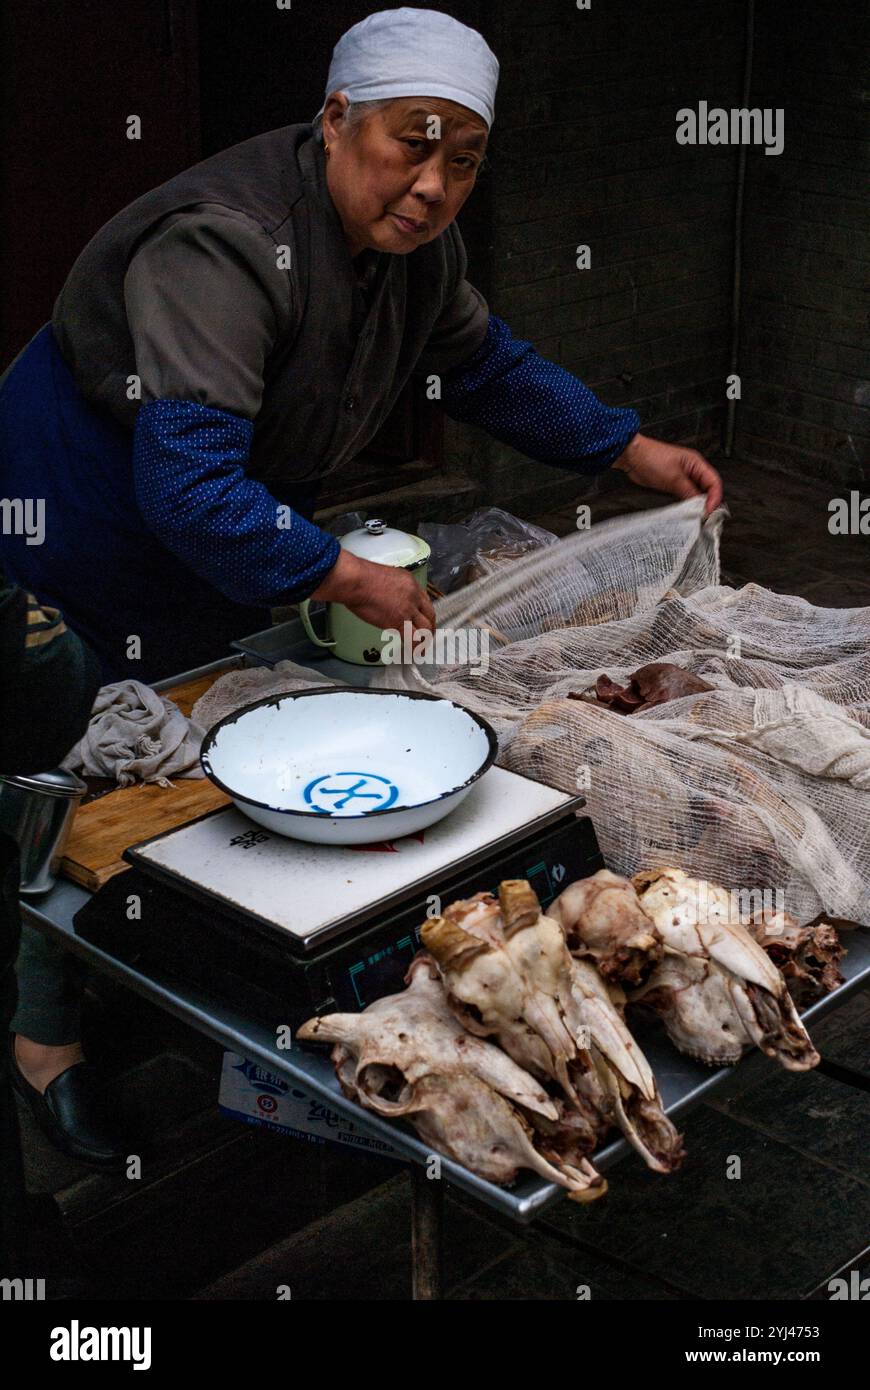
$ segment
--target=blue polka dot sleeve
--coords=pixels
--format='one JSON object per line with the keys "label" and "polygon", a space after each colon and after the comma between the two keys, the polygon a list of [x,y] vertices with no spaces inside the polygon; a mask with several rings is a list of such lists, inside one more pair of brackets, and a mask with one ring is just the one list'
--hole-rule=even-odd
{"label": "blue polka dot sleeve", "polygon": [[313,593],[336,562],[340,550],[337,539],[285,507],[280,507],[265,485],[246,476],[243,466],[248,457],[253,433],[252,422],[228,412],[189,401],[162,399],[143,404],[137,416],[134,434],[133,465],[136,499],[147,528],[181,561],[233,601],[257,607],[295,602]]}
{"label": "blue polka dot sleeve", "polygon": [[469,360],[445,375],[442,384],[441,406],[450,417],[476,425],[530,457],[590,475],[602,472],[619,457],[640,427],[640,417],[635,410],[607,407],[576,377],[558,365],[540,357],[529,341],[514,339],[507,323],[490,313],[485,339]]}

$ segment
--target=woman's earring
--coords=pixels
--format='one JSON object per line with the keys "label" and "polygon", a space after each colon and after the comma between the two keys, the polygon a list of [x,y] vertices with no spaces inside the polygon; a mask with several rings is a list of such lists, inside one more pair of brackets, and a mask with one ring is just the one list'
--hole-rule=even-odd
{"label": "woman's earring", "polygon": [[324,142],[324,151],[326,158],[329,158],[329,147],[328,143]]}

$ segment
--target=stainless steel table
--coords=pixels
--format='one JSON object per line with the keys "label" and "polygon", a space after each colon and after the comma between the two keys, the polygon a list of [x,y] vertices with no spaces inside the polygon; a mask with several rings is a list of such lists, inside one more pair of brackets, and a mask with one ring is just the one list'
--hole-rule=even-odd
{"label": "stainless steel table", "polygon": [[[24,919],[71,951],[227,1049],[257,1061],[353,1120],[360,1129],[388,1143],[412,1165],[414,1276],[415,1297],[437,1297],[437,1280],[440,1183],[427,1179],[423,1170],[431,1151],[411,1132],[362,1109],[342,1095],[328,1056],[295,1045],[286,1051],[277,1050],[272,1032],[193,987],[182,988],[156,971],[135,970],[74,934],[73,917],[92,894],[64,878],[39,899],[20,899]],[[672,1119],[730,1083],[735,1068],[710,1070],[677,1052],[657,1027],[636,1031],[657,1079],[665,1109]],[[531,1175],[524,1175],[511,1190],[497,1187],[443,1156],[441,1175],[471,1196],[518,1223],[528,1223],[564,1194],[562,1188]],[[370,673],[363,668],[349,668],[331,658],[310,664],[300,624],[292,623],[282,641],[280,627],[237,644],[247,653],[157,684],[163,690],[211,670],[229,669],[257,659],[257,641],[269,644],[265,665],[288,656],[330,676],[362,684]],[[844,985],[809,1008],[802,1017],[809,1025],[843,1003],[854,991],[870,985],[870,931],[862,928],[848,933],[848,953],[843,964]],[[604,1172],[633,1151],[624,1139],[611,1142],[595,1156],[595,1167]]]}

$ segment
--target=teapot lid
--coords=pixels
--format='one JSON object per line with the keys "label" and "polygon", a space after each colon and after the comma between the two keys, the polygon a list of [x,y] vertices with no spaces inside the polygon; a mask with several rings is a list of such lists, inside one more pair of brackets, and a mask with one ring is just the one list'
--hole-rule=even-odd
{"label": "teapot lid", "polygon": [[362,527],[348,533],[340,539],[341,547],[362,558],[378,563],[399,567],[416,567],[428,560],[431,552],[427,543],[418,537],[389,526],[381,519],[370,519]]}

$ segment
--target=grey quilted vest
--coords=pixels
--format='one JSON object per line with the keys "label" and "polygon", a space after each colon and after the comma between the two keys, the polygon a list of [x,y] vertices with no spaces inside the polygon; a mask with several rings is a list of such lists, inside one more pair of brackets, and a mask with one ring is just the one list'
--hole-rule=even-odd
{"label": "grey quilted vest", "polygon": [[84,397],[132,429],[140,403],[127,397],[127,377],[135,373],[134,349],[125,314],[123,286],[127,267],[139,243],[164,217],[200,203],[216,203],[247,214],[279,246],[290,246],[291,313],[265,363],[263,402],[256,419],[248,475],[278,485],[318,478],[336,469],[361,450],[381,426],[412,371],[445,371],[471,354],[484,336],[479,324],[446,346],[425,348],[437,319],[465,275],[466,258],[461,236],[454,222],[437,238],[406,256],[381,254],[367,306],[360,292],[340,220],[326,185],[324,153],[309,124],[295,124],[258,135],[205,160],[135,200],[102,227],[79,255],[55,304],[52,323],[60,348]]}

